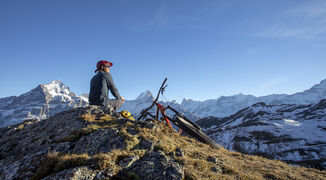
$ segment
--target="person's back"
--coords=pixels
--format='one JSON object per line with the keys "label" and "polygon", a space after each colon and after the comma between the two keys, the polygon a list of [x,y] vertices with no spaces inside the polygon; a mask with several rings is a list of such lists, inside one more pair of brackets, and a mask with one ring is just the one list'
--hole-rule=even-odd
{"label": "person's back", "polygon": [[90,105],[98,105],[103,106],[107,105],[106,102],[108,98],[108,90],[106,81],[104,77],[103,72],[99,72],[92,78],[90,86],[89,101]]}
{"label": "person's back", "polygon": [[[109,106],[113,107],[115,110],[119,109],[122,105],[124,101],[124,98],[120,96],[118,90],[115,85],[112,77],[110,73],[109,72],[110,68],[113,64],[109,62],[105,61],[99,61],[97,64],[97,71],[96,69],[97,74],[93,76],[93,77],[90,84],[89,103],[90,105]],[[109,99],[108,91],[110,90],[112,94],[116,99]]]}

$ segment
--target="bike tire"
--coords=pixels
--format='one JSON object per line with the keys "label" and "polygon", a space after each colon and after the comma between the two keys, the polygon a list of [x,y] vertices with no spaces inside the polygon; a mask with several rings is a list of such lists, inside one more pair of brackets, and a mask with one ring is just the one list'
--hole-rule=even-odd
{"label": "bike tire", "polygon": [[191,124],[185,120],[181,117],[180,116],[176,116],[174,119],[175,124],[185,132],[191,136],[194,137],[200,141],[204,143],[208,144],[212,147],[218,149],[219,147],[219,145],[212,139],[199,129],[195,127]]}

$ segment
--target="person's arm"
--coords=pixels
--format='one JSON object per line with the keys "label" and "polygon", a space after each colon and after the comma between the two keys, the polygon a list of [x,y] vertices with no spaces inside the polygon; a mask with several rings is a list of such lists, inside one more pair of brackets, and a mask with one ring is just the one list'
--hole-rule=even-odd
{"label": "person's arm", "polygon": [[113,96],[117,99],[122,99],[118,91],[118,90],[115,85],[112,77],[111,74],[107,73],[109,74],[105,74],[105,77],[108,84],[108,88],[109,88]]}

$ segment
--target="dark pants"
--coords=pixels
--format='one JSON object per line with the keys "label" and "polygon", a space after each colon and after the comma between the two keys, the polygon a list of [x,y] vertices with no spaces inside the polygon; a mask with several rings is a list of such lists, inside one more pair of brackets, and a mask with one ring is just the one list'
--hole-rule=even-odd
{"label": "dark pants", "polygon": [[106,104],[107,104],[107,106],[111,107],[115,110],[116,110],[120,109],[123,104],[123,103],[122,99],[109,99]]}

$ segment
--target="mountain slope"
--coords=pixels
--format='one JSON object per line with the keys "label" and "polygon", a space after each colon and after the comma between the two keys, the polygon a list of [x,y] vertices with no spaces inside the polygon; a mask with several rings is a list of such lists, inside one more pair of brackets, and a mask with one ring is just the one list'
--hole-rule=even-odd
{"label": "mountain slope", "polygon": [[76,107],[84,106],[88,104],[88,100],[84,97],[79,97],[70,91],[68,87],[58,80],[55,80],[48,84],[42,84],[33,89],[32,90],[17,97],[13,96],[6,98],[0,98],[0,127],[7,126],[19,123],[27,119],[44,119],[57,113],[66,110]]}
{"label": "mountain slope", "polygon": [[308,104],[318,103],[321,99],[326,99],[326,79],[317,84],[308,90],[290,95],[282,94],[277,94],[259,97],[257,97],[250,95],[246,95],[240,94],[232,96],[223,96],[217,99],[208,100],[204,101],[195,101],[191,100],[183,99],[181,105],[184,109],[190,113],[194,114],[203,118],[208,116],[223,117],[229,116],[237,112],[242,109],[250,106],[254,104],[259,102],[263,102],[267,104],[303,104],[307,105]]}
{"label": "mountain slope", "polygon": [[41,121],[30,121],[10,127],[0,129],[0,176],[7,180],[16,179],[145,179],[157,180],[164,179],[281,179],[326,179],[326,172],[317,170],[290,166],[279,161],[269,160],[255,156],[251,156],[229,151],[222,148],[214,149],[191,138],[179,136],[176,132],[164,125],[151,120],[145,121],[133,121],[123,118],[119,113],[115,113],[108,109],[96,106],[90,106],[82,108],[77,108],[57,114],[48,119]]}
{"label": "mountain slope", "polygon": [[300,164],[317,167],[322,169],[326,169],[326,98],[315,104],[305,105],[286,104],[278,105],[268,105],[264,103],[258,103],[250,107],[246,108],[231,116],[224,118],[216,118],[212,117],[203,119],[196,122],[205,129],[206,133],[216,141],[227,149],[249,154],[261,155],[265,157],[287,161],[294,164]]}

